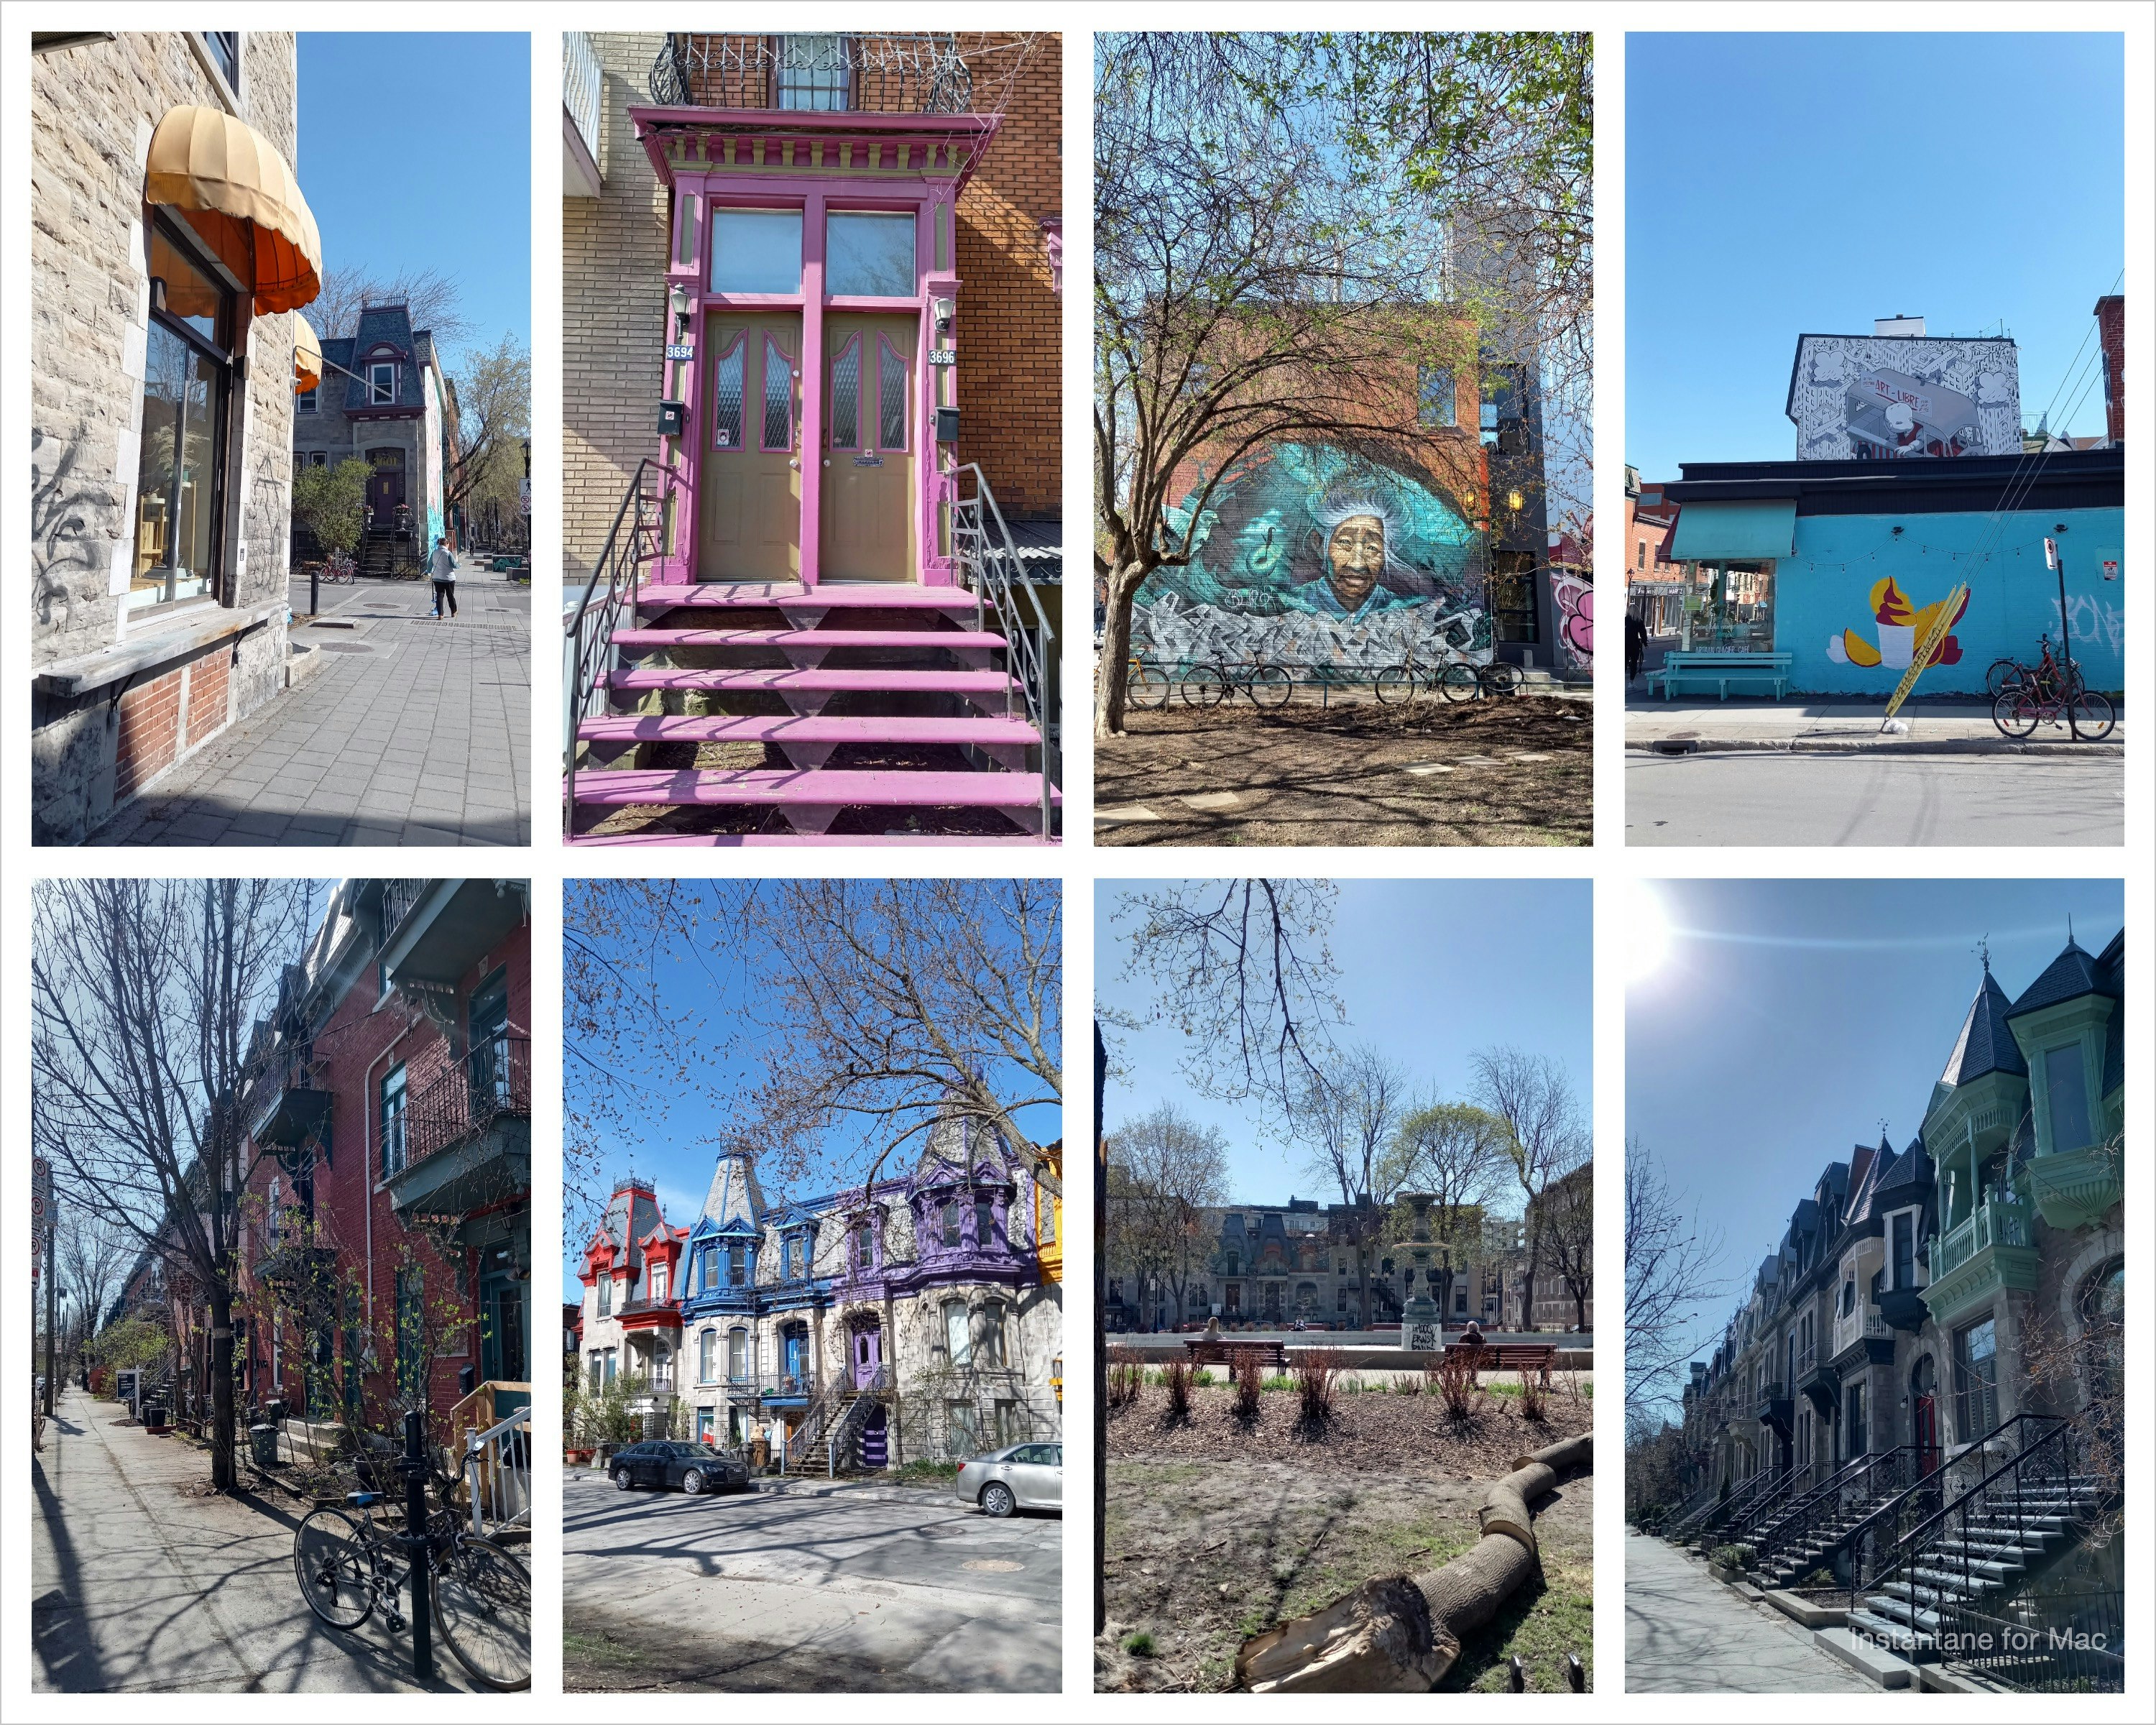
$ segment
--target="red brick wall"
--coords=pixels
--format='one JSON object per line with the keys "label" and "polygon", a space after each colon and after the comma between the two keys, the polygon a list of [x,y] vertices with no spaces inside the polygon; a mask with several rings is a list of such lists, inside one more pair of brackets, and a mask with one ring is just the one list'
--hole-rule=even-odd
{"label": "red brick wall", "polygon": [[182,673],[176,670],[130,691],[121,699],[114,794],[116,802],[130,796],[174,760],[178,747]]}
{"label": "red brick wall", "polygon": [[1021,60],[1018,36],[983,33],[959,38],[973,72],[976,107],[1002,109],[1003,127],[956,207],[955,264],[961,283],[956,337],[960,356],[956,385],[962,417],[957,460],[978,462],[1007,516],[1061,516],[1061,298],[1054,291],[1041,218],[1062,214],[1061,39],[1054,34],[1035,37]]}
{"label": "red brick wall", "polygon": [[2123,442],[2127,434],[2124,396],[2124,305],[2122,295],[2105,295],[2095,305],[2103,357],[2107,438],[2114,444]]}
{"label": "red brick wall", "polygon": [[227,719],[230,663],[226,653],[220,650],[197,661],[191,666],[187,709],[186,742],[190,748],[223,726]]}

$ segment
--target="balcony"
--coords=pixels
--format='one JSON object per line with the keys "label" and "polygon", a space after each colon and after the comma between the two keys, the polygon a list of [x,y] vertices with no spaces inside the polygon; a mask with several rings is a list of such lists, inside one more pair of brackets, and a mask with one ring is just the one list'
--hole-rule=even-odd
{"label": "balcony", "polygon": [[1808,1353],[1800,1359],[1795,1378],[1796,1390],[1811,1402],[1821,1419],[1832,1418],[1840,1393],[1840,1372],[1828,1361]]}
{"label": "balcony", "polygon": [[1879,1306],[1868,1302],[1862,1304],[1846,1318],[1837,1318],[1833,1329],[1833,1363],[1838,1367],[1864,1363],[1883,1363],[1892,1359],[1894,1327]]}
{"label": "balcony", "polygon": [[470,970],[526,922],[530,884],[524,879],[453,879],[387,880],[383,883],[382,963],[393,985],[422,993],[453,994]]}
{"label": "balcony", "polygon": [[602,191],[601,151],[603,79],[602,68],[587,33],[563,31],[563,196],[598,198]]}
{"label": "balcony", "polygon": [[1762,1388],[1757,1407],[1757,1418],[1759,1422],[1776,1429],[1786,1436],[1794,1428],[1794,1404],[1789,1386],[1779,1382],[1771,1382]]}
{"label": "balcony", "polygon": [[278,1237],[269,1241],[264,1255],[253,1265],[251,1274],[258,1283],[277,1290],[284,1301],[303,1311],[328,1299],[336,1261],[336,1252],[298,1227],[286,1227]]}
{"label": "balcony", "polygon": [[326,1144],[333,1096],[327,1086],[327,1063],[313,1059],[311,1048],[287,1060],[271,1081],[275,1086],[250,1128],[256,1144],[295,1150],[311,1142]]}
{"label": "balcony", "polygon": [[680,1302],[671,1299],[637,1299],[625,1302],[612,1314],[624,1330],[680,1329],[681,1322]]}
{"label": "balcony", "polygon": [[386,1142],[396,1134],[402,1142],[377,1143],[377,1166],[394,1168],[387,1182],[393,1205],[404,1219],[460,1227],[474,1214],[528,1199],[530,1186],[530,1041],[525,1038],[500,1036],[482,1044],[465,1059],[446,1066],[410,1098],[402,1113],[384,1118],[378,1137]]}
{"label": "balcony", "polygon": [[1989,1303],[2004,1289],[2033,1292],[2036,1289],[2038,1255],[2033,1243],[2033,1219],[2028,1207],[2015,1198],[1995,1191],[1964,1220],[1934,1240],[1930,1255],[1932,1281],[1922,1291],[1922,1301],[1936,1321],[1948,1324],[1972,1309]]}
{"label": "balcony", "polygon": [[2070,1230],[2088,1225],[2121,1202],[2123,1196],[2123,1157],[2118,1147],[2097,1144],[2077,1150],[2036,1157],[2029,1163],[2027,1169],[2035,1203],[2044,1219],[2056,1229]]}
{"label": "balcony", "polygon": [[919,33],[751,35],[676,33],[670,34],[650,71],[648,87],[654,104],[662,107],[895,114],[963,114],[971,110],[973,89],[966,61],[948,34]]}

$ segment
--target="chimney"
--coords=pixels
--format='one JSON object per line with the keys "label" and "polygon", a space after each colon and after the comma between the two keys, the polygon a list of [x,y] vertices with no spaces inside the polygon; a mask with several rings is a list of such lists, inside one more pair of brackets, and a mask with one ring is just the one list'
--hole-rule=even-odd
{"label": "chimney", "polygon": [[1892,318],[1875,319],[1875,337],[1922,337],[1925,334],[1925,320],[1921,315],[1913,316],[1897,313]]}
{"label": "chimney", "polygon": [[2104,392],[2107,441],[2114,446],[2123,443],[2125,436],[2125,411],[2123,396],[2124,368],[2123,351],[2124,326],[2123,297],[2109,294],[2099,299],[2093,309],[2097,322],[2102,354]]}

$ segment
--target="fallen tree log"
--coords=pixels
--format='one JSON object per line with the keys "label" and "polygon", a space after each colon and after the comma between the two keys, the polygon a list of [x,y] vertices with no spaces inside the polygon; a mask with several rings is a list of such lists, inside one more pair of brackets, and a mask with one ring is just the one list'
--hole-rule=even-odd
{"label": "fallen tree log", "polygon": [[1540,1567],[1531,1509],[1568,1468],[1592,1468],[1592,1435],[1584,1435],[1519,1458],[1513,1471],[1490,1486],[1480,1510],[1481,1538],[1470,1550],[1432,1572],[1375,1579],[1315,1613],[1276,1626],[1244,1642],[1235,1664],[1239,1684],[1252,1692],[1428,1692],[1457,1662],[1466,1637],[1494,1620],[1505,1600]]}

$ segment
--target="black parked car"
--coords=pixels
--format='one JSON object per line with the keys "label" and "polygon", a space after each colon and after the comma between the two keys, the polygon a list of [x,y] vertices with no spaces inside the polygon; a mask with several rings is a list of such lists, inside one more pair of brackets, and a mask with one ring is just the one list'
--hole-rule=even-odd
{"label": "black parked car", "polygon": [[745,1491],[750,1488],[747,1466],[706,1444],[666,1440],[648,1440],[630,1445],[616,1452],[608,1463],[608,1470],[617,1489],[625,1491],[641,1485],[665,1490],[677,1486],[691,1495],[725,1490]]}

